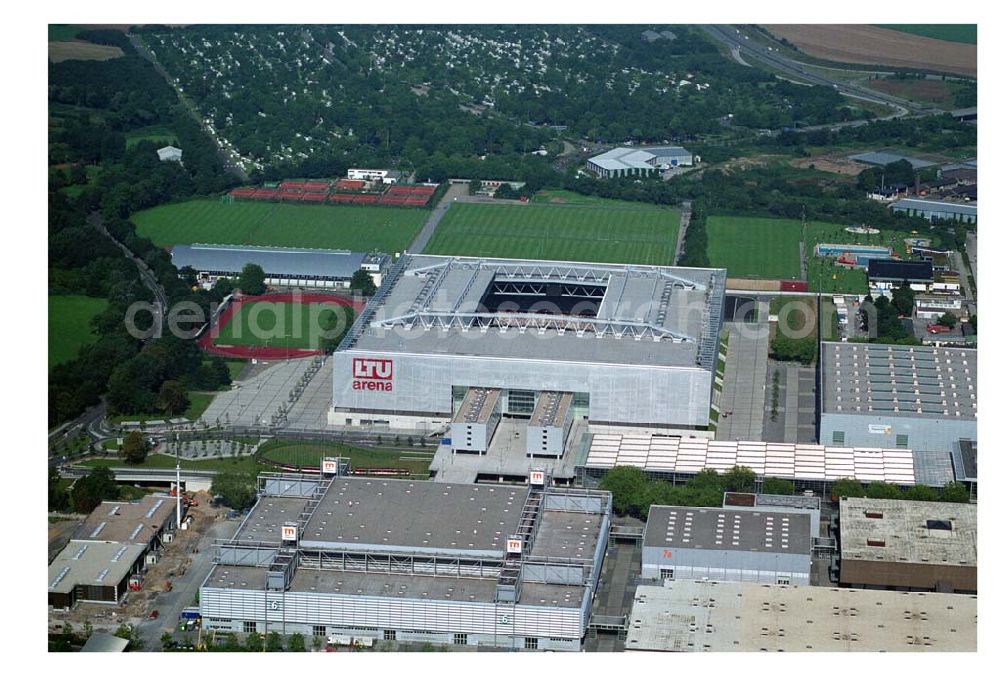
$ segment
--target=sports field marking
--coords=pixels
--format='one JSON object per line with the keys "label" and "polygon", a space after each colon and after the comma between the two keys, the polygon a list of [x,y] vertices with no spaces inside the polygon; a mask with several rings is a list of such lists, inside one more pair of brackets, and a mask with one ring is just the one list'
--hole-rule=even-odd
{"label": "sports field marking", "polygon": [[610,206],[528,205],[504,205],[457,203],[451,206],[439,225],[425,252],[432,254],[481,256],[600,262],[668,265],[672,263],[679,226],[679,212],[671,209],[623,209]]}

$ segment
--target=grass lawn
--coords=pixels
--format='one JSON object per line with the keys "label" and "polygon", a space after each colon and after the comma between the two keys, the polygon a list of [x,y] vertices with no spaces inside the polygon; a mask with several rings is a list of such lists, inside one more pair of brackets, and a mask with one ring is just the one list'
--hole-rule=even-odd
{"label": "grass lawn", "polygon": [[352,206],[302,205],[241,202],[225,204],[218,199],[199,199],[155,207],[132,215],[138,234],[151,239],[155,244],[165,247],[180,243],[231,244],[342,249],[361,251],[400,252],[407,247],[428,216],[426,209]]}
{"label": "grass lawn", "polygon": [[234,380],[238,379],[246,365],[247,361],[238,359],[229,359],[225,361],[229,372],[230,378]]}
{"label": "grass lawn", "polygon": [[412,452],[406,451],[374,449],[363,448],[332,442],[304,442],[284,440],[271,440],[262,445],[259,451],[261,457],[277,462],[305,466],[319,466],[324,456],[334,456],[349,457],[354,467],[394,467],[407,468],[415,475],[427,476],[435,447],[414,447]]}
{"label": "grass lawn", "polygon": [[808,279],[810,291],[837,292],[857,294],[866,293],[868,288],[865,269],[849,269],[836,265],[832,257],[818,257],[811,255],[817,243],[829,243],[888,246],[896,254],[906,259],[905,238],[911,235],[905,231],[881,229],[878,234],[868,235],[848,232],[845,225],[820,222],[808,222],[806,228],[806,237],[805,244],[808,257]]}
{"label": "grass lawn", "polygon": [[799,248],[801,225],[797,220],[749,217],[711,216],[707,219],[708,255],[711,266],[727,268],[729,277],[741,277],[771,279],[800,279]]}
{"label": "grass lawn", "polygon": [[876,25],[879,27],[931,38],[969,44],[977,44],[977,24],[887,24],[885,25]]}
{"label": "grass lawn", "polygon": [[215,344],[220,345],[273,346],[301,349],[315,349],[320,347],[322,332],[335,329],[338,307],[331,304],[300,304],[280,302],[257,301],[243,304],[238,311],[222,329]]}
{"label": "grass lawn", "polygon": [[589,206],[593,205],[619,207],[634,209],[664,209],[657,206],[645,203],[586,195],[563,189],[543,189],[531,197],[531,202],[537,204],[560,204]]}
{"label": "grass lawn", "polygon": [[96,342],[99,337],[92,330],[90,324],[91,319],[102,312],[108,305],[105,299],[96,298],[79,295],[48,296],[48,343],[49,369],[58,364],[67,362],[75,358],[81,347]]}
{"label": "grass lawn", "polygon": [[[180,416],[193,421],[198,419],[212,401],[216,393],[188,391],[187,396],[190,404]],[[135,414],[128,414],[109,417],[109,421],[114,424],[119,424],[125,421],[133,422],[138,421],[143,423],[153,420],[167,420],[178,416],[156,412],[158,413]]]}
{"label": "grass lawn", "polygon": [[[254,475],[271,468],[259,464],[253,456],[243,456],[234,458],[207,458],[203,460],[181,460],[181,468],[192,470],[225,470],[254,473]],[[135,466],[127,465],[120,458],[93,459],[82,462],[76,465],[90,467],[137,467],[155,469],[172,469],[176,467],[176,456],[161,454],[149,454],[142,464]]]}
{"label": "grass lawn", "polygon": [[85,29],[83,26],[71,24],[48,24],[48,41],[67,41],[75,39],[77,33]]}
{"label": "grass lawn", "polygon": [[505,205],[455,203],[449,209],[428,245],[426,253],[435,254],[549,259],[554,260],[670,265],[674,257],[679,226],[679,212],[672,209],[599,206]]}
{"label": "grass lawn", "polygon": [[164,145],[175,144],[177,140],[176,134],[170,128],[160,125],[153,125],[135,129],[124,133],[127,148],[131,148],[141,141],[146,140],[152,141]]}

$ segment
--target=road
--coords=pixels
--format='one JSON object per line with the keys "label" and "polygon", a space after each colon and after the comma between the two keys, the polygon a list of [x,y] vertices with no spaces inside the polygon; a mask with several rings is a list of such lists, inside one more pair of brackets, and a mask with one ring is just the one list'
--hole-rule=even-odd
{"label": "road", "polygon": [[[731,52],[738,49],[742,55],[751,57],[759,62],[800,82],[816,85],[833,87],[845,96],[876,103],[894,108],[896,112],[881,119],[890,119],[916,113],[931,114],[941,111],[922,109],[907,100],[854,84],[841,82],[819,74],[808,68],[806,64],[788,58],[777,52],[769,50],[744,32],[738,32],[735,27],[727,25],[700,25],[709,36],[722,43]],[[802,128],[797,131],[811,131],[819,129],[830,129],[867,124],[868,121],[853,121],[845,123],[839,123]]]}
{"label": "road", "polygon": [[164,289],[159,283],[155,275],[146,263],[112,235],[106,228],[97,212],[92,212],[88,218],[88,223],[94,227],[102,234],[113,242],[130,259],[135,263],[139,271],[142,282],[153,294],[157,308],[156,326],[162,330],[162,319],[170,302]]}
{"label": "road", "polygon": [[682,207],[675,255],[673,261],[673,265],[677,266],[684,251],[683,247],[686,234],[686,230],[690,221],[692,204],[690,200],[686,200],[682,202]]}
{"label": "road", "polygon": [[457,198],[468,196],[468,184],[452,184],[432,211],[427,220],[411,244],[408,250],[409,254],[420,254],[429,242],[438,224],[452,204]]}
{"label": "road", "polygon": [[214,522],[196,544],[196,552],[188,552],[192,562],[183,575],[171,579],[173,588],[171,592],[159,592],[154,605],[160,614],[157,619],[151,620],[147,617],[140,622],[137,629],[146,651],[161,651],[160,638],[164,632],[173,632],[183,608],[194,605],[195,595],[213,566],[212,557],[214,548],[210,547],[217,539],[227,539],[233,536],[239,524],[239,520],[219,520]]}
{"label": "road", "polygon": [[139,55],[146,59],[153,65],[155,69],[175,91],[179,100],[191,116],[208,136],[215,142],[218,153],[226,170],[233,175],[245,182],[249,180],[249,175],[239,166],[240,158],[236,153],[224,147],[221,142],[204,121],[202,116],[192,101],[183,95],[180,87],[162,66],[154,55],[148,49],[137,34],[126,33],[129,39]]}

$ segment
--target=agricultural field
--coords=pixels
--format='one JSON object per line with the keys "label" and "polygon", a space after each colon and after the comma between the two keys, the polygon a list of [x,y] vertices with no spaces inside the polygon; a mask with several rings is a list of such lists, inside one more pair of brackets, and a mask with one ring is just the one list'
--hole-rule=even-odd
{"label": "agricultural field", "polygon": [[79,295],[48,296],[48,343],[49,369],[56,365],[73,360],[83,346],[96,342],[98,338],[90,326],[91,319],[104,311],[108,304],[105,299],[96,298]]}
{"label": "agricultural field", "polygon": [[177,140],[175,132],[166,126],[160,125],[150,125],[152,126],[141,127],[124,133],[127,148],[131,148],[140,142],[146,140],[162,145],[176,144]]}
{"label": "agricultural field", "polygon": [[101,45],[83,41],[72,41],[48,42],[48,57],[50,62],[56,63],[69,60],[98,60],[102,61],[120,57],[124,54],[119,47],[108,45]]}
{"label": "agricultural field", "polygon": [[738,277],[777,279],[799,279],[801,272],[799,262],[799,244],[801,236],[801,224],[794,220],[747,217],[711,216],[707,219],[708,255],[711,266],[727,268],[729,277]]}
{"label": "agricultural field", "polygon": [[674,257],[679,227],[679,212],[673,209],[600,206],[505,205],[457,203],[451,206],[439,225],[426,250],[430,254],[460,255],[619,263],[670,265]]}
{"label": "agricultural field", "polygon": [[957,108],[956,95],[970,87],[974,90],[974,85],[965,85],[954,82],[935,79],[919,79],[881,78],[863,81],[865,86],[888,94],[901,97],[913,101],[931,104],[946,109]]}
{"label": "agricultural field", "polygon": [[350,458],[353,467],[359,468],[382,467],[395,467],[409,469],[414,476],[427,476],[434,449],[433,447],[414,447],[412,451],[404,450],[396,450],[370,449],[330,442],[303,442],[287,440],[271,440],[262,445],[258,453],[261,458],[285,464],[319,467],[324,456],[338,456]]}
{"label": "agricultural field", "polygon": [[976,45],[949,42],[869,25],[803,24],[768,24],[763,27],[779,39],[787,39],[805,54],[827,61],[871,65],[896,66],[914,69],[944,72],[975,77],[977,73]]}
{"label": "agricultural field", "polygon": [[132,215],[138,234],[149,238],[157,245],[167,247],[177,244],[230,244],[343,249],[362,252],[379,251],[390,253],[400,252],[408,246],[428,215],[427,211],[407,208],[303,205],[274,203],[224,202],[218,199],[198,199],[156,207]]}
{"label": "agricultural field", "polygon": [[306,304],[264,301],[252,301],[243,304],[232,318],[223,326],[215,343],[221,345],[278,347],[296,349],[317,349],[321,347],[321,333],[335,329],[337,318],[337,306],[316,303]]}
{"label": "agricultural field", "polygon": [[887,25],[876,25],[879,27],[934,39],[970,44],[977,44],[977,24],[889,24]]}

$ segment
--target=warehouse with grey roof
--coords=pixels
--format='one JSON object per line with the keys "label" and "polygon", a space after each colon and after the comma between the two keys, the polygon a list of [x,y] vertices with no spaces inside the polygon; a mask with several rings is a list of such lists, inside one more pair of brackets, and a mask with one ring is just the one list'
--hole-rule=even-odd
{"label": "warehouse with grey roof", "polygon": [[623,147],[615,148],[590,158],[587,162],[587,170],[602,178],[617,178],[627,176],[651,176],[679,166],[690,166],[695,162],[691,152],[680,146],[655,146],[653,147]]}
{"label": "warehouse with grey roof", "polygon": [[199,284],[211,285],[219,278],[237,278],[247,263],[259,264],[265,273],[265,284],[278,287],[329,288],[347,288],[356,271],[363,269],[370,273],[376,285],[380,284],[382,276],[391,264],[391,257],[386,254],[353,252],[344,250],[205,244],[177,244],[171,250],[172,262],[178,270],[188,266],[196,271]]}
{"label": "warehouse with grey roof", "polygon": [[976,349],[859,343],[826,342],[822,344],[821,384],[822,402],[820,429],[820,442],[827,445],[856,447],[913,449],[915,458],[919,452],[951,452],[961,439],[977,440],[977,353]]}

